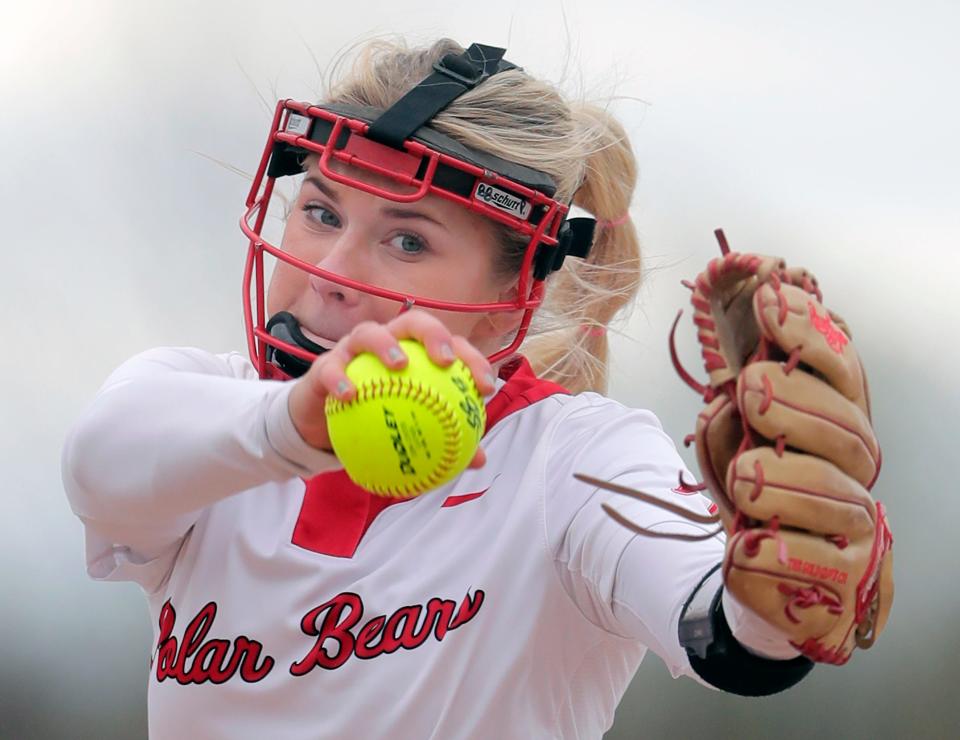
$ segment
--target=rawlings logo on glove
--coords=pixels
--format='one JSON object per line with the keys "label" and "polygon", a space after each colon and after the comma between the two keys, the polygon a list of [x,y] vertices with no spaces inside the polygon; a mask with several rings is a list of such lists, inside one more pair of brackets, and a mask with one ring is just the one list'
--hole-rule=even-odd
{"label": "rawlings logo on glove", "polygon": [[[871,424],[867,381],[844,321],[824,308],[816,280],[803,269],[790,268],[776,258],[730,252],[721,231],[716,232],[723,256],[711,261],[694,282],[683,282],[693,293],[694,318],[710,383],[701,385],[681,367],[671,338],[671,356],[681,377],[704,398],[706,405],[687,444],[694,440],[704,483],[685,490],[708,490],[719,509],[717,518],[728,537],[723,568],[725,587],[743,604],[780,629],[797,649],[814,661],[845,664],[855,647],[868,648],[884,626],[892,601],[892,538],[883,507],[868,494],[879,473],[881,454]],[[660,499],[589,478],[594,484],[674,510]],[[609,514],[642,535],[665,536],[635,526],[607,506]],[[677,507],[677,513],[701,523],[710,521]],[[699,539],[696,535],[676,535],[684,539]]]}

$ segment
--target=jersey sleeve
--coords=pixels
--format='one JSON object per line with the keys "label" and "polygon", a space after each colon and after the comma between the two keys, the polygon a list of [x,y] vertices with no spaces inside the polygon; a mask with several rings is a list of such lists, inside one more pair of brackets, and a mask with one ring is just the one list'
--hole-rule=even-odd
{"label": "jersey sleeve", "polygon": [[[556,428],[547,478],[549,495],[546,506],[547,535],[561,582],[584,616],[600,628],[616,635],[643,643],[661,657],[674,677],[685,674],[697,678],[677,635],[681,609],[707,572],[723,559],[725,540],[722,533],[699,542],[641,536],[616,523],[601,507],[604,502],[643,528],[662,533],[707,534],[717,526],[696,524],[656,506],[590,486],[573,478],[573,473],[582,473],[642,491],[699,514],[709,514],[707,498],[679,491],[680,473],[685,481],[695,481],[656,417],[651,412],[626,408],[616,402],[594,394],[583,394]],[[731,626],[738,641],[746,634],[748,647],[777,647],[765,627],[739,612]]]}
{"label": "jersey sleeve", "polygon": [[186,536],[205,509],[224,498],[269,482],[309,476],[341,466],[333,455],[310,447],[295,430],[287,409],[287,397],[293,384],[259,380],[252,366],[238,354],[216,355],[193,349],[161,347],[130,359],[109,377],[89,407],[68,432],[62,452],[62,477],[70,505],[85,527],[87,569],[92,578],[103,580],[133,580],[152,593],[163,583]]}

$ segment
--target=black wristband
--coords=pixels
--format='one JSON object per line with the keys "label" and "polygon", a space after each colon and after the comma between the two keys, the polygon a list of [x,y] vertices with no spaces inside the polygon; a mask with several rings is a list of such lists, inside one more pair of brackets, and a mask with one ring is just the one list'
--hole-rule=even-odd
{"label": "black wristband", "polygon": [[735,639],[725,617],[722,604],[722,586],[715,591],[709,606],[709,628],[705,628],[704,620],[690,619],[691,606],[702,587],[719,575],[716,568],[708,573],[685,605],[680,620],[680,640],[687,652],[691,666],[702,679],[718,689],[743,696],[766,696],[780,692],[798,683],[812,670],[814,662],[803,656],[784,660],[762,658],[750,652]]}

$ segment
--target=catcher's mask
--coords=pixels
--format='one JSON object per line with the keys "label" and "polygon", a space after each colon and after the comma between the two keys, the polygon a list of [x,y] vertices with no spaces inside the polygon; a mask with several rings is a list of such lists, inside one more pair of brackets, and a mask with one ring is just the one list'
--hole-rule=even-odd
{"label": "catcher's mask", "polygon": [[[262,378],[298,377],[324,349],[304,335],[296,317],[284,311],[266,320],[264,253],[307,273],[349,288],[397,302],[399,314],[414,306],[447,311],[476,312],[523,311],[513,342],[488,357],[493,363],[515,352],[526,334],[534,310],[541,304],[545,277],[560,268],[566,256],[586,257],[592,242],[595,222],[589,218],[565,219],[569,206],[555,199],[556,184],[545,173],[469,148],[426,125],[435,115],[457,97],[497,73],[518,68],[502,58],[504,50],[473,43],[462,55],[448,54],[435,64],[433,72],[387,110],[345,105],[312,105],[284,99],[278,103],[263,154],[246,201],[241,228],[250,241],[244,274],[244,311],[250,357]],[[449,200],[512,229],[526,242],[516,298],[508,302],[479,304],[442,301],[353,280],[305,262],[270,243],[261,235],[276,178],[302,173],[308,155],[318,155],[319,172],[331,180],[394,202],[411,203],[429,194]]]}

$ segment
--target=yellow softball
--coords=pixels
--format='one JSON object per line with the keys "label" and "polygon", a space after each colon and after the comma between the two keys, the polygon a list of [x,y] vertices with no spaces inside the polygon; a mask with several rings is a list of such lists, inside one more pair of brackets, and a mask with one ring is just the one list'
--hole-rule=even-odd
{"label": "yellow softball", "polygon": [[357,389],[356,399],[345,403],[329,395],[325,407],[329,434],[333,448],[351,480],[363,488],[383,496],[409,498],[438,487],[458,475],[471,461],[482,437],[486,421],[484,404],[468,368],[459,359],[446,369],[435,365],[420,342],[405,339],[398,342],[409,359],[407,365],[399,370],[387,368],[373,353],[361,353],[348,364],[345,372]]}

